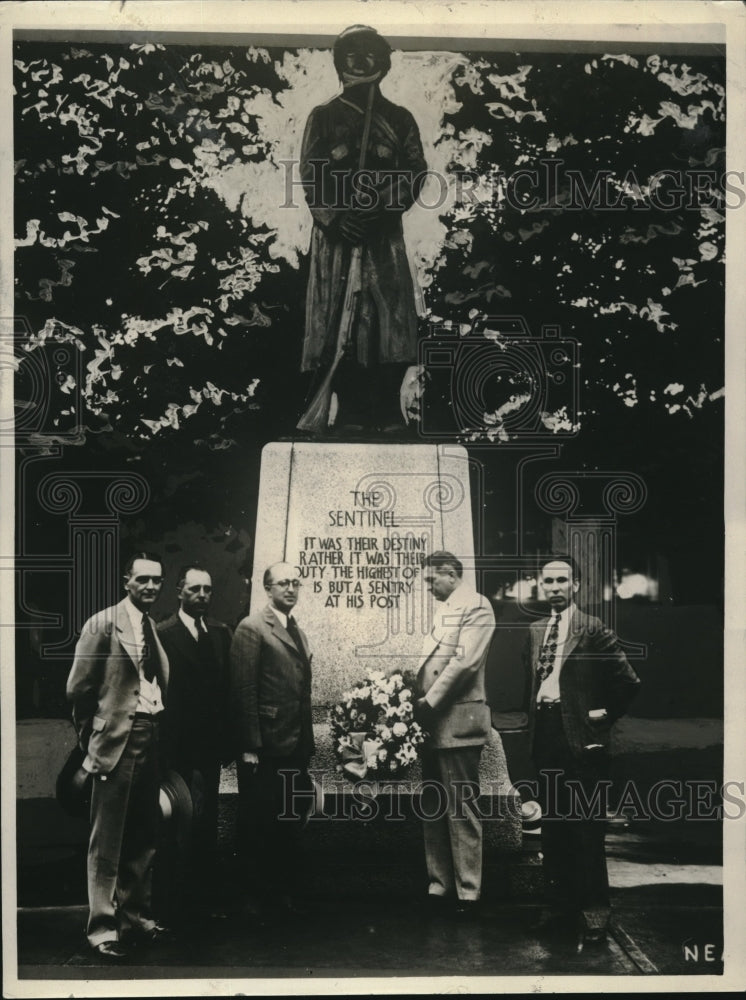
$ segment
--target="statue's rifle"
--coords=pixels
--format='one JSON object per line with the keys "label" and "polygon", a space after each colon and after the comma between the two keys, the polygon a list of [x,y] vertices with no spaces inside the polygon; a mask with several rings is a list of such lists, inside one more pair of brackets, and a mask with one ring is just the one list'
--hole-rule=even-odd
{"label": "statue's rifle", "polygon": [[[352,250],[346,280],[344,299],[338,321],[337,327],[335,352],[332,361],[307,408],[296,425],[298,430],[318,433],[324,430],[328,424],[331,402],[333,380],[351,337],[362,285],[362,244],[356,244]],[[370,82],[366,107],[358,169],[363,171],[370,134],[375,84]]]}

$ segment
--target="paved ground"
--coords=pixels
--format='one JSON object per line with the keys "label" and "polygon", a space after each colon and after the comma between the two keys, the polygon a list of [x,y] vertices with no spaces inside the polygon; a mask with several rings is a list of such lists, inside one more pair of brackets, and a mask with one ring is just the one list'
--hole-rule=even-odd
{"label": "paved ground", "polygon": [[[140,950],[125,969],[101,968],[87,950],[83,934],[85,906],[30,907],[20,910],[18,924],[20,979],[116,979],[297,977],[310,980],[329,977],[410,976],[497,976],[715,974],[722,972],[722,897],[719,832],[713,824],[667,825],[656,828],[611,826],[608,842],[614,911],[613,933],[604,947],[577,955],[571,934],[545,940],[527,930],[540,901],[486,899],[481,917],[468,923],[428,913],[412,898],[320,900],[313,905],[312,916],[287,920],[261,927],[229,917],[207,916],[182,928],[176,941]],[[528,842],[527,851],[535,850],[536,842]]]}

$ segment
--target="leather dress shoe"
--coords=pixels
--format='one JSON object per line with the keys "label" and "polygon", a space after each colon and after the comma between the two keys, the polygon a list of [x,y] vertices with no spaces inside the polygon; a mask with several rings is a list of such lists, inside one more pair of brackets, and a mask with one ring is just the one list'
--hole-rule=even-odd
{"label": "leather dress shoe", "polygon": [[459,920],[468,920],[476,918],[480,913],[481,908],[479,900],[467,900],[457,899],[453,915]]}
{"label": "leather dress shoe", "polygon": [[126,937],[128,941],[132,941],[135,944],[148,944],[173,940],[174,935],[172,930],[166,926],[156,921],[153,926],[147,929],[140,927],[131,929]]}
{"label": "leather dress shoe", "polygon": [[590,928],[583,926],[578,930],[576,949],[577,953],[582,953],[585,948],[597,949],[605,945],[607,936],[607,931],[605,927],[595,928]]}
{"label": "leather dress shoe", "polygon": [[117,940],[107,940],[91,946],[92,951],[101,959],[107,962],[121,962],[126,960],[129,956],[127,949]]}

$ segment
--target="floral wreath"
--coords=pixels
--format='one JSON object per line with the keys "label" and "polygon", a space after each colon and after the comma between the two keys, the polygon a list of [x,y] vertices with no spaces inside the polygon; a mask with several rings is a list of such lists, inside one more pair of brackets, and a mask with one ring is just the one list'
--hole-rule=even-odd
{"label": "floral wreath", "polygon": [[338,761],[337,770],[353,780],[360,779],[371,773],[378,777],[400,777],[417,758],[417,747],[423,743],[426,735],[421,726],[413,719],[412,692],[414,679],[397,672],[387,676],[382,672],[372,670],[363,681],[357,683],[342,694],[341,701],[331,708],[329,718],[334,740],[334,750]]}

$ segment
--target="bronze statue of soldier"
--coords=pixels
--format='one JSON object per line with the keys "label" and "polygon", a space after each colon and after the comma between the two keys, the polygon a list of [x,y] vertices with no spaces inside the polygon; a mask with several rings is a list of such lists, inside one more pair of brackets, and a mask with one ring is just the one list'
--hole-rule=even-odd
{"label": "bronze statue of soldier", "polygon": [[357,25],[344,30],[333,45],[334,64],[342,84],[342,93],[312,111],[305,128],[301,157],[301,177],[313,219],[302,370],[314,374],[306,409],[297,426],[300,430],[324,434],[332,424],[352,433],[365,429],[393,433],[404,427],[400,405],[400,386],[408,368],[417,362],[417,316],[414,284],[402,233],[402,216],[414,203],[427,171],[418,129],[411,112],[383,97],[378,86],[390,68],[390,45],[373,28]]}

